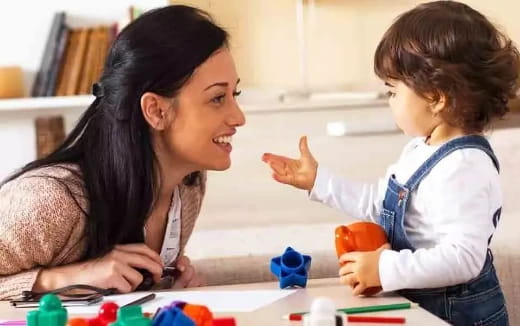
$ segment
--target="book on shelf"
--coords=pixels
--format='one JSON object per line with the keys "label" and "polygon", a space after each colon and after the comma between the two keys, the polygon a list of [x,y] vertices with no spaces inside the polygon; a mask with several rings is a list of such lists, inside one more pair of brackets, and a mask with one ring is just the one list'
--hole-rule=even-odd
{"label": "book on shelf", "polygon": [[65,138],[64,121],[63,116],[50,116],[46,117],[40,117],[35,119],[36,141],[36,146],[37,158],[39,159],[44,157],[52,152],[60,146],[63,142]]}
{"label": "book on shelf", "polygon": [[54,16],[46,43],[39,70],[37,73],[36,78],[31,91],[31,96],[45,96],[48,88],[53,64],[58,50],[58,45],[60,42],[60,38],[63,37],[63,30],[65,27],[65,12],[57,12]]}
{"label": "book on shelf", "polygon": [[71,30],[68,37],[67,44],[65,54],[61,61],[58,76],[58,81],[55,93],[55,95],[60,96],[66,95],[66,91],[69,80],[72,63],[77,47],[77,43],[79,34],[78,30]]}
{"label": "book on shelf", "polygon": [[114,37],[114,27],[102,26],[90,30],[89,35],[88,46],[85,55],[85,63],[82,68],[80,76],[78,88],[76,94],[90,94],[91,90],[92,84],[98,80],[101,74],[109,47]]}
{"label": "book on shelf", "polygon": [[60,63],[65,53],[66,47],[70,32],[70,29],[64,24],[60,30],[59,37],[49,73],[48,80],[43,96],[54,96],[57,86],[58,78]]}
{"label": "book on shelf", "polygon": [[100,44],[99,44],[101,40],[99,36],[100,32],[103,30],[103,27],[99,27],[93,29],[89,31],[88,37],[87,48],[85,54],[85,64],[83,65],[79,80],[78,91],[79,94],[85,94],[90,91],[90,87],[93,83],[96,75],[94,60],[96,60],[100,52]]}
{"label": "book on shelf", "polygon": [[61,63],[58,78],[58,83],[56,88],[55,95],[60,96],[90,94],[92,84],[100,78],[102,72],[102,68],[108,52],[109,47],[114,38],[113,33],[113,28],[108,26],[98,26],[91,28],[76,28],[71,30],[70,36],[64,58]]}
{"label": "book on shelf", "polygon": [[54,15],[41,62],[31,93],[32,97],[49,96],[61,96],[90,94],[92,84],[99,80],[111,44],[124,25],[141,14],[140,10],[130,7],[127,19],[110,25],[77,27],[72,28],[67,25],[65,12],[59,12]]}
{"label": "book on shelf", "polygon": [[83,66],[87,64],[84,60],[87,46],[88,37],[90,32],[88,28],[79,28],[78,33],[77,39],[75,43],[71,43],[71,47],[73,47],[74,53],[69,71],[68,82],[66,86],[65,93],[64,95],[74,95],[78,94],[79,82],[81,71]]}

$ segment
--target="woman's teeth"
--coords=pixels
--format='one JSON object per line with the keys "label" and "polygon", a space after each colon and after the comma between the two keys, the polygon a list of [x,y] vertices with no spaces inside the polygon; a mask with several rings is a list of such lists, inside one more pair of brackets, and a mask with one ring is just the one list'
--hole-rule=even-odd
{"label": "woman's teeth", "polygon": [[221,137],[214,138],[213,141],[214,143],[221,144],[228,144],[232,142],[232,136],[219,136]]}

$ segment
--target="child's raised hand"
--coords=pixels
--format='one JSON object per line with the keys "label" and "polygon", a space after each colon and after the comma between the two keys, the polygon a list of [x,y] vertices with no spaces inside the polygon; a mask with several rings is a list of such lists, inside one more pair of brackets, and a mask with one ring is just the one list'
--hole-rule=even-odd
{"label": "child's raised hand", "polygon": [[270,166],[273,171],[273,178],[278,182],[291,185],[298,188],[310,191],[314,185],[318,164],[312,155],[308,147],[307,141],[307,137],[305,136],[300,138],[299,146],[300,152],[300,159],[293,159],[282,156],[275,155],[270,153],[266,153],[262,156],[262,160]]}

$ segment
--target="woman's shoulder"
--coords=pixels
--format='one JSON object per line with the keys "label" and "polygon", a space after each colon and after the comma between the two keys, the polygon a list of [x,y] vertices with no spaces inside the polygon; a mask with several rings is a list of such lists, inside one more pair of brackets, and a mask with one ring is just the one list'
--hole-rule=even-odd
{"label": "woman's shoulder", "polygon": [[38,168],[28,171],[4,184],[0,189],[0,210],[4,207],[9,206],[11,210],[16,209],[16,205],[21,211],[26,207],[36,210],[53,207],[57,209],[61,208],[67,210],[80,210],[85,211],[87,207],[86,198],[82,176],[79,166],[74,164],[57,164],[55,165]]}
{"label": "woman's shoulder", "polygon": [[[80,240],[83,236],[86,219],[85,201],[82,196],[83,192],[77,189],[82,180],[77,166],[67,165],[61,165],[35,169],[25,173],[6,183],[0,189],[0,238],[10,247],[12,252],[16,249],[18,265],[8,265],[12,268],[27,269],[37,266],[59,261],[70,252],[61,249],[83,244]],[[0,251],[0,257],[9,256],[9,251]],[[82,249],[78,249],[77,253]]]}
{"label": "woman's shoulder", "polygon": [[34,169],[26,172],[11,181],[22,180],[28,178],[36,178],[49,179],[47,178],[59,179],[65,181],[82,181],[82,175],[81,170],[78,164],[68,163],[62,163],[58,164],[55,164]]}

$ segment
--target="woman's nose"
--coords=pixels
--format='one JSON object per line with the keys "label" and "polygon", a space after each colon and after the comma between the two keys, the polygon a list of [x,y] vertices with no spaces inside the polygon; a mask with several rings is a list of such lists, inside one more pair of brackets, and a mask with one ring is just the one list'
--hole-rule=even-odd
{"label": "woman's nose", "polygon": [[237,103],[236,102],[233,108],[233,111],[230,116],[229,120],[229,124],[236,127],[239,127],[244,125],[246,121],[245,115]]}

